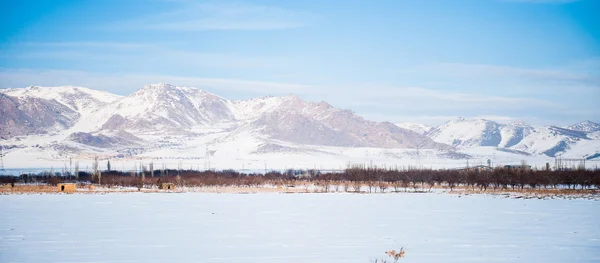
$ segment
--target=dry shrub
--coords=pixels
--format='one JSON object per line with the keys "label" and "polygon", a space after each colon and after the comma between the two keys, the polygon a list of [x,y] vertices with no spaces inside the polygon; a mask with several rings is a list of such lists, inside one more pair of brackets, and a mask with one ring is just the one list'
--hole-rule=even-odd
{"label": "dry shrub", "polygon": [[396,263],[399,259],[404,257],[405,253],[402,246],[402,248],[398,251],[394,250],[386,251],[385,254],[394,259],[394,263]]}
{"label": "dry shrub", "polygon": [[386,182],[379,182],[378,186],[380,190],[380,192],[384,193],[385,191],[389,186],[390,185]]}
{"label": "dry shrub", "polygon": [[362,182],[358,181],[354,181],[353,183],[352,181],[352,186],[355,192],[360,192],[360,189],[362,185]]}
{"label": "dry shrub", "polygon": [[48,181],[48,185],[49,184],[53,186],[59,185],[57,184],[60,183],[60,178],[56,176],[51,177]]}
{"label": "dry shrub", "polygon": [[349,192],[350,186],[351,186],[350,182],[346,181],[342,182],[344,192]]}

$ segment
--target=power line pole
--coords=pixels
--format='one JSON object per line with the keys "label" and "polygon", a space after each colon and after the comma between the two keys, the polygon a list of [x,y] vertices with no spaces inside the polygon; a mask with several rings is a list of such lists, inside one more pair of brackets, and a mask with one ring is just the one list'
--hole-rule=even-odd
{"label": "power line pole", "polygon": [[0,171],[4,171],[3,172],[5,171],[4,167],[3,156],[4,155],[3,152],[3,147],[4,146],[0,145]]}
{"label": "power line pole", "polygon": [[210,154],[208,144],[206,144],[205,147],[205,170],[209,170],[210,168]]}

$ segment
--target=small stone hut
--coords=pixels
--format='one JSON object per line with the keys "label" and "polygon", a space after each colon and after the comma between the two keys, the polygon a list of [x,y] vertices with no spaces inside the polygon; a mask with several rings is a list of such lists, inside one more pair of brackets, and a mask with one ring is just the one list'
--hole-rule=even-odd
{"label": "small stone hut", "polygon": [[159,188],[159,189],[164,190],[175,190],[175,184],[171,183],[162,183]]}
{"label": "small stone hut", "polygon": [[58,184],[58,191],[61,192],[70,193],[74,193],[76,190],[76,184],[72,183],[60,183],[62,184]]}

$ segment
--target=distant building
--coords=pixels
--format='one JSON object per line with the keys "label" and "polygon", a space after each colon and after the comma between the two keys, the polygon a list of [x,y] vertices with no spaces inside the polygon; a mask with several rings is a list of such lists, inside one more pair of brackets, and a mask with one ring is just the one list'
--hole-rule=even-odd
{"label": "distant building", "polygon": [[76,184],[72,183],[61,183],[63,184],[58,184],[58,191],[61,192],[70,193],[74,193],[76,190]]}
{"label": "distant building", "polygon": [[471,167],[470,166],[469,170],[476,171],[491,171],[493,168],[491,166],[485,165],[479,165]]}
{"label": "distant building", "polygon": [[174,190],[175,188],[175,184],[171,183],[164,183],[160,184],[160,185],[159,189],[164,190]]}
{"label": "distant building", "polygon": [[466,171],[479,171],[477,172],[485,171],[489,171],[493,170],[493,168],[489,166],[485,165],[478,165],[474,166],[462,168],[457,169],[459,170]]}
{"label": "distant building", "polygon": [[516,169],[523,170],[527,170],[531,169],[531,165],[523,165],[519,164],[521,165],[505,165],[504,167],[505,169],[514,170],[518,170]]}

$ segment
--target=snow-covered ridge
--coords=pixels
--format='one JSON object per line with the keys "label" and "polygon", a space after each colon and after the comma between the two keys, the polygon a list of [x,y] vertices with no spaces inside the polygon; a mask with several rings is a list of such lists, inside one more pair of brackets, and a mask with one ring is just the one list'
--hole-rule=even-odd
{"label": "snow-covered ridge", "polygon": [[402,128],[421,134],[424,134],[430,131],[433,127],[426,125],[417,123],[409,122],[405,122],[403,123],[396,123],[395,125]]}
{"label": "snow-covered ridge", "polygon": [[459,147],[486,146],[497,146],[501,143],[500,129],[499,131],[500,125],[494,122],[482,119],[473,119],[457,118],[428,131],[428,135],[436,141]]}
{"label": "snow-covered ridge", "polygon": [[588,120],[577,124],[565,127],[566,128],[572,130],[579,131],[587,133],[599,132],[600,130],[600,124]]}
{"label": "snow-covered ridge", "polygon": [[230,108],[234,115],[237,120],[253,120],[257,118],[264,113],[269,112],[274,110],[287,100],[295,99],[291,96],[281,97],[274,97],[270,96],[268,97],[262,97],[246,100],[240,100],[230,101]]}
{"label": "snow-covered ridge", "polygon": [[122,98],[122,96],[117,95],[107,92],[82,87],[70,86],[49,87],[35,86],[31,86],[26,88],[16,88],[0,90],[0,92],[13,97],[23,98],[30,97],[48,100],[54,100],[70,108],[75,111],[87,111],[95,109],[106,104]]}
{"label": "snow-covered ridge", "polygon": [[[482,146],[495,147],[512,150],[520,151],[532,154],[542,154],[551,157],[560,156],[564,154],[572,156],[585,155],[580,153],[568,154],[569,150],[573,148],[582,148],[575,145],[578,144],[596,144],[591,133],[590,136],[585,132],[577,130],[557,127],[555,126],[532,126],[522,122],[516,122],[508,124],[500,124],[493,121],[482,119],[473,119],[457,118],[435,128],[431,130],[428,134],[431,138],[438,142],[449,144],[463,149]],[[600,151],[600,147],[593,151]]]}

